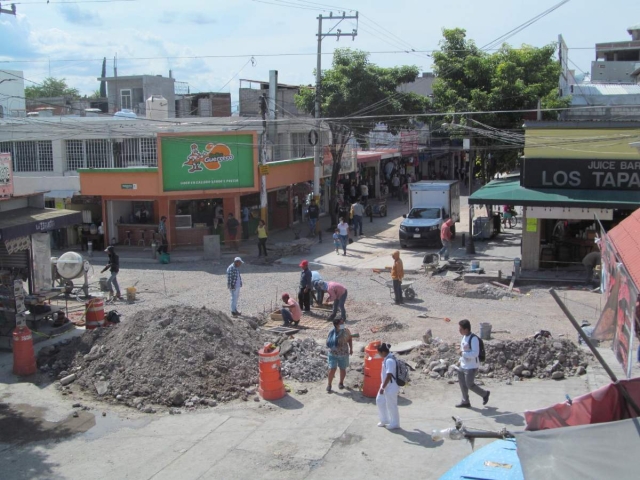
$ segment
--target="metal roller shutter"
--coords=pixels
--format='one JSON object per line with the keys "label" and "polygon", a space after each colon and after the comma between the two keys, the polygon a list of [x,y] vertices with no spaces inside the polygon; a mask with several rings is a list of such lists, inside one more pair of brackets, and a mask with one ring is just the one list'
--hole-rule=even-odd
{"label": "metal roller shutter", "polygon": [[17,268],[27,268],[29,264],[29,250],[24,250],[11,254],[10,255],[4,243],[5,242],[0,242],[0,269]]}

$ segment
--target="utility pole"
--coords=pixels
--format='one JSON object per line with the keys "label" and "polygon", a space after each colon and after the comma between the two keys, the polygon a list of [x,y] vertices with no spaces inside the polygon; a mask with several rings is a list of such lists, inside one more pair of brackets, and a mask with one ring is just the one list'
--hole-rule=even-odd
{"label": "utility pole", "polygon": [[[313,191],[314,199],[319,203],[320,193],[320,181],[322,170],[322,144],[320,131],[321,105],[321,68],[322,40],[326,37],[337,37],[337,42],[343,36],[351,36],[354,41],[357,34],[357,27],[349,34],[343,34],[341,30],[337,28],[336,33],[331,33],[343,20],[354,20],[358,21],[358,11],[352,16],[347,16],[345,11],[341,16],[334,16],[331,11],[329,17],[323,17],[321,13],[317,18],[319,23],[317,37],[318,41],[317,54],[315,105],[314,109],[316,122],[316,130],[318,133],[318,140],[314,148],[314,180]],[[336,22],[328,32],[324,33],[322,27],[323,20]]]}
{"label": "utility pole", "polygon": [[[471,136],[469,140],[469,187],[468,189],[470,198],[473,192],[473,188],[474,166],[475,159],[473,147],[473,137]],[[473,237],[473,220],[474,206],[469,203],[469,240],[466,246],[466,254],[476,254],[475,247]]]}
{"label": "utility pole", "polygon": [[[263,93],[260,99],[260,109],[262,120],[263,129],[260,153],[260,165],[266,165],[268,160],[267,133],[267,120],[268,100],[266,94]],[[259,172],[260,182],[260,215],[262,220],[264,220],[268,227],[268,201],[266,185],[266,176]]]}
{"label": "utility pole", "polygon": [[9,9],[4,9],[2,8],[2,4],[0,4],[0,14],[4,13],[5,14],[14,15],[15,17],[16,13],[16,6],[15,4],[11,4],[11,8]]}

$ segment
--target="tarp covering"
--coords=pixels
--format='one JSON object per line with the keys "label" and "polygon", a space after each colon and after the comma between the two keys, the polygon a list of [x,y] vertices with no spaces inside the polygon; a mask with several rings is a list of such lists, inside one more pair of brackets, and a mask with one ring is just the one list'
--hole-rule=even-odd
{"label": "tarp covering", "polygon": [[572,406],[565,402],[547,408],[534,411],[526,411],[524,415],[527,425],[526,430],[531,431],[551,429],[562,427],[609,422],[636,416],[633,409],[628,407],[618,388],[625,388],[636,404],[640,405],[640,377],[629,380],[622,380],[615,384],[611,384],[589,393],[573,399]]}
{"label": "tarp covering", "polygon": [[469,205],[482,205],[486,204],[497,205],[538,206],[564,206],[610,208],[621,208],[636,209],[640,202],[640,191],[606,190],[534,189],[522,187],[519,179],[495,179],[472,194],[469,198]]}
{"label": "tarp covering", "polygon": [[533,432],[524,432],[516,434],[518,456],[525,479],[563,480],[606,479],[622,480],[639,478],[638,463],[634,456],[640,451],[640,419],[628,419],[619,421],[590,425],[585,425]]}

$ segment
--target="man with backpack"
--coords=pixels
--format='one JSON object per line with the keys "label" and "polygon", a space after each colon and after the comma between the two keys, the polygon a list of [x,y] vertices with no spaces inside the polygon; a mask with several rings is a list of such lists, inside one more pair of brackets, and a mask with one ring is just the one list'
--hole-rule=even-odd
{"label": "man with backpack", "polygon": [[485,360],[484,342],[476,335],[471,332],[471,325],[469,320],[464,319],[459,322],[459,331],[462,336],[460,351],[461,349],[460,365],[458,371],[458,378],[463,400],[455,406],[458,408],[471,408],[468,391],[471,390],[482,398],[484,406],[489,402],[490,391],[484,390],[475,384],[475,379],[480,363]]}

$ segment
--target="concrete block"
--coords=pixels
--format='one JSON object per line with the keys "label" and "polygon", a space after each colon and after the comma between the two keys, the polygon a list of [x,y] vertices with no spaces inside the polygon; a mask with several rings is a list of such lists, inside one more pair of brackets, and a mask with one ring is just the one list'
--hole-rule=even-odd
{"label": "concrete block", "polygon": [[206,260],[218,260],[221,258],[220,235],[208,235],[203,237],[203,245],[204,253],[203,258]]}

